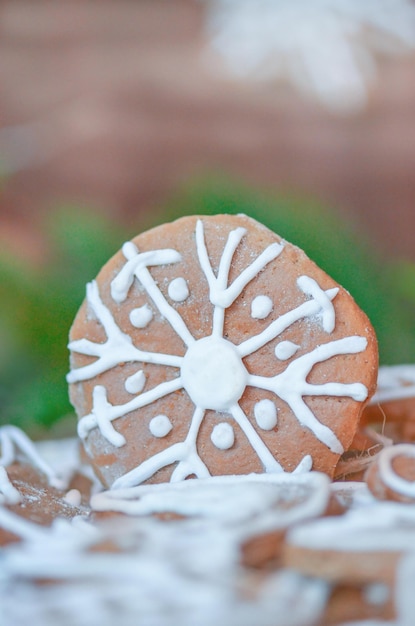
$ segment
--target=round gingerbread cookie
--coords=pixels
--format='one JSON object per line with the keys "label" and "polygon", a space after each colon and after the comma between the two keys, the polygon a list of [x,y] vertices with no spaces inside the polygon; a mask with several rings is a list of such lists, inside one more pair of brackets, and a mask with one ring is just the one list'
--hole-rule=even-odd
{"label": "round gingerbread cookie", "polygon": [[384,500],[390,500],[415,504],[415,445],[411,444],[397,444],[383,449],[375,458],[366,473],[365,479],[370,490],[377,499]]}
{"label": "round gingerbread cookie", "polygon": [[304,253],[246,215],[188,216],[145,232],[123,246],[87,287],[87,295],[70,331],[71,370],[68,376],[71,400],[79,417],[78,432],[96,473],[106,486],[127,487],[146,482],[178,481],[191,477],[316,469],[332,476],[338,459],[352,441],[362,409],[374,391],[377,371],[377,346],[375,334],[367,318],[348,293],[323,272]]}

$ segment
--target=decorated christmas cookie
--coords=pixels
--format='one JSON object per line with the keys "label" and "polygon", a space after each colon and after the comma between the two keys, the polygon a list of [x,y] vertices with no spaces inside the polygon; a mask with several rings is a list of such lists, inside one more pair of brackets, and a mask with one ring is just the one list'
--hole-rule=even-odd
{"label": "decorated christmas cookie", "polygon": [[38,536],[40,526],[50,526],[56,518],[71,519],[85,513],[81,506],[82,497],[79,490],[71,487],[69,479],[64,480],[40,455],[33,444],[23,432],[14,426],[0,427],[0,546],[13,542]]}
{"label": "decorated christmas cookie", "polygon": [[212,217],[187,217],[143,233],[124,245],[87,287],[87,295],[70,332],[71,370],[68,376],[71,399],[79,417],[78,432],[96,473],[106,486],[129,487],[145,482],[163,482],[230,474],[294,472],[312,468],[332,475],[339,457],[352,442],[363,407],[374,391],[377,369],[377,348],[373,328],[351,297],[302,252],[247,216],[220,215]]}
{"label": "decorated christmas cookie", "polygon": [[389,446],[382,450],[376,457],[367,471],[365,478],[371,492],[378,498],[382,500],[391,500],[410,503],[415,503],[415,445],[411,444],[397,444],[399,445]]}

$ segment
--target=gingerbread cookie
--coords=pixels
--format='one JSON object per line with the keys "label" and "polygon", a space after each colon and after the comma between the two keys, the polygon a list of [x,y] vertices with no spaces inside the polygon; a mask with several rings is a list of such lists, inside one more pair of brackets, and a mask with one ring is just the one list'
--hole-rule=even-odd
{"label": "gingerbread cookie", "polygon": [[329,597],[324,615],[319,623],[319,626],[388,626],[395,626],[389,622],[396,617],[394,595],[391,587],[383,583],[373,583],[366,585],[346,585],[342,584],[334,586]]}
{"label": "gingerbread cookie", "polygon": [[245,215],[209,217],[187,217],[144,233],[124,245],[88,286],[86,299],[77,315],[70,333],[71,370],[68,376],[71,400],[79,417],[78,431],[95,471],[105,485],[120,488],[147,482],[181,481],[189,477],[314,469],[332,475],[339,457],[352,441],[362,409],[374,390],[377,371],[377,343],[369,321],[350,296],[298,249]]}
{"label": "gingerbread cookie", "polygon": [[[68,478],[64,480],[42,457],[27,436],[19,429],[13,426],[0,427],[0,546],[37,535],[40,526],[49,526],[58,518],[70,519],[86,513],[81,507],[82,494]],[[81,477],[73,477],[80,486]]]}
{"label": "gingerbread cookie", "polygon": [[[91,500],[92,511],[98,512],[116,512],[136,517],[162,516],[173,515],[175,520],[198,520],[210,527],[219,526],[223,533],[229,535],[229,545],[235,545],[235,553],[241,553],[241,562],[252,567],[260,567],[278,560],[283,536],[287,529],[302,521],[324,515],[330,506],[330,484],[326,475],[316,472],[308,472],[298,475],[276,474],[253,474],[246,476],[221,476],[172,484],[144,485],[126,489],[118,489],[96,494]],[[203,525],[198,530],[203,533]]]}
{"label": "gingerbread cookie", "polygon": [[383,449],[376,457],[366,473],[365,479],[370,490],[376,497],[382,500],[392,500],[400,502],[415,503],[415,445],[409,444],[398,444],[393,446],[389,446]]}
{"label": "gingerbread cookie", "polygon": [[360,584],[383,583],[387,585],[394,585],[397,566],[402,556],[410,550],[415,540],[415,509],[399,503],[381,502],[374,499],[361,508],[352,508],[342,516],[309,521],[289,530],[283,552],[285,565],[307,575],[317,576],[335,583],[352,584]]}

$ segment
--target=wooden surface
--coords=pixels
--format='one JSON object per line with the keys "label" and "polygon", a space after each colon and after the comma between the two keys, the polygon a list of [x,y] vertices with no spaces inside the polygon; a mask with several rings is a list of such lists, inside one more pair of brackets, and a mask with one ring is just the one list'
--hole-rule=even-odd
{"label": "wooden surface", "polygon": [[19,129],[20,150],[4,136],[1,144],[3,156],[15,170],[3,183],[0,204],[0,239],[15,251],[39,260],[43,253],[39,217],[62,201],[75,201],[123,219],[156,206],[190,177],[209,171],[219,171],[272,190],[292,190],[315,197],[350,215],[370,232],[384,256],[415,258],[415,57],[383,62],[368,109],[354,117],[336,117],[315,103],[302,100],[294,91],[233,82],[207,62],[202,3],[188,0],[5,0],[0,5],[0,127]]}

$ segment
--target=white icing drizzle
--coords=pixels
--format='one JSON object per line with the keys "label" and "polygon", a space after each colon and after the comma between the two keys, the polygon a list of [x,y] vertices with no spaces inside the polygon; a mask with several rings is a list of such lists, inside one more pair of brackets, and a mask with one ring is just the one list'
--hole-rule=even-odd
{"label": "white icing drizzle", "polygon": [[135,516],[166,512],[171,512],[181,515],[214,518],[227,522],[240,522],[259,515],[254,527],[262,532],[267,530],[287,527],[296,522],[322,514],[328,502],[330,481],[326,475],[318,472],[311,472],[304,474],[254,474],[234,476],[218,476],[180,482],[174,484],[164,483],[112,490],[94,495],[90,502],[94,511],[116,511]]}
{"label": "white icing drizzle", "polygon": [[[320,310],[320,303],[313,299],[304,303],[282,315],[275,320],[265,329],[260,333],[251,337],[237,346],[239,354],[244,357],[258,350],[270,342],[274,339],[290,326],[301,319],[310,318],[318,314]],[[338,289],[334,288],[325,292],[329,299],[333,299],[338,293]]]}
{"label": "white icing drizzle", "polygon": [[257,295],[253,300],[251,304],[251,314],[252,318],[257,319],[265,319],[271,312],[273,308],[273,304],[272,299],[265,295]]}
{"label": "white icing drizzle", "polygon": [[151,309],[148,304],[144,304],[143,306],[135,308],[130,312],[129,318],[131,323],[134,327],[142,329],[146,327],[150,322],[153,318],[153,313]]}
{"label": "white icing drizzle", "polygon": [[169,381],[165,382],[150,390],[139,395],[124,405],[112,405],[107,398],[107,391],[105,387],[100,385],[96,386],[93,391],[93,409],[91,413],[81,419],[78,423],[78,433],[81,438],[85,439],[93,428],[98,426],[103,436],[116,447],[120,447],[126,444],[125,438],[112,427],[112,421],[132,411],[152,403],[156,400],[182,388],[182,382],[180,377]]}
{"label": "white icing drizzle", "polygon": [[143,370],[139,370],[139,371],[128,377],[125,382],[125,387],[126,391],[132,394],[136,394],[141,392],[145,386],[146,378]]}
{"label": "white icing drizzle", "polygon": [[[297,284],[302,291],[307,295],[308,295],[320,305],[320,309],[317,315],[321,318],[323,328],[327,333],[331,333],[335,327],[335,311],[331,299],[326,291],[322,290],[316,281],[310,277],[306,276],[302,276],[297,279]],[[337,293],[339,289],[335,288]]]}
{"label": "white icing drizzle", "polygon": [[235,404],[230,411],[232,415],[247,437],[252,447],[257,454],[263,465],[265,472],[270,473],[283,471],[282,467],[269,450],[239,405]]}
{"label": "white icing drizzle", "polygon": [[226,450],[231,448],[234,444],[235,438],[234,431],[231,425],[227,422],[221,422],[223,423],[216,424],[212,431],[211,436],[211,440],[215,447],[221,450]]}
{"label": "white icing drizzle", "polygon": [[383,366],[379,367],[378,376],[378,384],[377,389],[370,401],[370,405],[395,400],[410,398],[415,398],[415,365],[396,365],[394,366]]}
{"label": "white icing drizzle", "polygon": [[[203,222],[198,220],[196,230],[196,238],[199,261],[208,283],[210,290],[210,300],[213,305],[223,308],[227,308],[231,306],[249,282],[254,279],[261,270],[268,264],[279,256],[283,250],[283,245],[276,243],[270,245],[258,256],[256,260],[241,273],[230,286],[223,286],[215,276],[210,262],[204,238],[204,233]],[[228,242],[232,242],[225,247],[222,257],[223,261],[223,268],[227,267],[226,277],[228,276],[233,254],[246,232],[245,228],[237,228],[229,234]],[[225,270],[223,273],[225,277]]]}
{"label": "white icing drizzle", "polygon": [[[230,232],[222,255],[220,261],[216,281],[216,289],[222,292],[226,289],[233,256],[238,246],[246,232],[245,228],[238,228]],[[212,274],[211,278],[212,284],[215,281],[209,258],[208,258],[204,236],[203,222],[197,224],[196,235],[197,252],[200,265],[206,275],[206,271]],[[218,304],[214,306],[213,316],[212,335],[218,337],[222,337],[223,331],[225,311],[225,307]]]}
{"label": "white icing drizzle", "polygon": [[142,269],[147,269],[147,267],[152,266],[172,264],[181,261],[181,256],[176,250],[168,249],[158,250],[141,253],[139,253],[137,246],[132,242],[126,242],[123,246],[122,251],[127,261],[116,277],[111,283],[111,295],[114,301],[120,304],[124,302],[133,283],[135,276],[140,273]]}
{"label": "white icing drizzle", "polygon": [[[113,299],[119,303],[124,301],[133,282],[135,276],[143,286],[163,317],[167,319],[176,332],[181,338],[186,346],[189,346],[194,340],[183,320],[178,313],[167,301],[147,268],[147,265],[163,265],[177,262],[181,260],[181,256],[177,251],[171,250],[162,250],[140,254],[137,247],[131,242],[127,242],[122,249],[123,253],[127,260],[127,262],[112,282],[111,285],[111,291]],[[152,255],[153,262],[144,264],[141,258],[147,254]]]}
{"label": "white icing drizzle", "polygon": [[173,426],[167,415],[159,414],[150,420],[149,427],[150,431],[154,436],[158,438],[162,438],[168,435],[171,430],[172,430]]}
{"label": "white icing drizzle", "polygon": [[114,367],[119,363],[127,361],[145,363],[153,363],[176,367],[180,367],[183,357],[143,351],[133,345],[131,337],[120,329],[109,310],[103,303],[99,295],[97,283],[93,281],[87,285],[87,299],[89,304],[106,331],[107,341],[103,343],[96,343],[86,339],[75,340],[69,343],[68,348],[77,353],[98,357],[93,363],[73,370],[67,375],[67,382],[72,383],[83,381],[94,377]]}
{"label": "white icing drizzle", "polygon": [[[348,337],[322,345],[294,360],[279,374],[270,378],[247,373],[242,359],[276,338],[295,322],[306,318],[318,320],[327,334],[334,329],[335,315],[332,301],[338,293],[338,287],[324,291],[311,277],[301,276],[296,283],[310,299],[272,321],[262,332],[236,346],[223,338],[225,311],[234,303],[248,283],[284,250],[283,244],[271,244],[228,285],[233,255],[246,233],[246,228],[237,228],[229,233],[215,277],[206,246],[203,222],[199,220],[196,227],[196,249],[200,266],[209,286],[209,295],[213,308],[212,335],[196,340],[191,334],[180,315],[166,300],[149,272],[148,266],[180,262],[181,255],[172,249],[141,253],[130,241],[122,247],[126,262],[111,284],[111,295],[118,304],[126,299],[136,277],[158,310],[186,345],[184,356],[145,352],[134,346],[130,337],[121,331],[108,308],[102,302],[95,281],[88,286],[87,295],[89,305],[106,331],[107,341],[98,344],[82,338],[68,344],[72,351],[97,357],[92,364],[70,371],[68,382],[86,380],[127,361],[156,364],[180,368],[180,375],[137,396],[123,405],[113,405],[108,401],[106,388],[98,385],[93,390],[93,407],[91,413],[81,418],[78,425],[78,434],[85,439],[93,428],[98,427],[107,441],[117,447],[125,445],[125,438],[114,429],[113,421],[183,388],[196,406],[186,440],[176,443],[147,460],[116,481],[117,488],[134,485],[146,480],[163,467],[177,463],[171,481],[183,480],[193,474],[200,478],[209,475],[209,471],[198,454],[196,444],[198,432],[206,410],[210,409],[229,413],[241,428],[261,462],[266,472],[282,472],[282,467],[260,437],[238,403],[248,385],[272,392],[288,404],[296,418],[333,452],[342,453],[343,448],[333,431],[319,421],[304,401],[303,396],[346,396],[362,402],[367,396],[367,388],[358,382],[348,384],[329,382],[318,385],[308,383],[306,379],[314,365],[338,355],[365,351],[367,340],[363,337]],[[310,469],[312,462],[306,454],[296,471]],[[294,349],[288,342],[280,342],[275,354]],[[268,414],[268,425],[276,419]],[[132,380],[128,379],[126,385],[133,389]]]}
{"label": "white icing drizzle", "polygon": [[275,405],[271,400],[267,399],[263,399],[255,404],[254,409],[254,413],[256,421],[259,427],[264,430],[272,430],[277,424],[277,409]]}
{"label": "white icing drizzle", "polygon": [[144,461],[137,467],[122,476],[115,481],[112,486],[113,489],[118,489],[135,486],[146,480],[152,476],[160,469],[176,462],[178,463],[171,477],[172,482],[183,480],[194,474],[198,478],[202,478],[210,475],[209,470],[200,458],[197,452],[196,441],[200,426],[206,411],[196,407],[186,439],[182,442],[176,443]]}
{"label": "white icing drizzle", "polygon": [[0,504],[12,505],[17,504],[22,500],[21,496],[18,490],[14,486],[11,482],[4,466],[0,465]]}
{"label": "white icing drizzle", "polygon": [[275,356],[280,360],[287,360],[293,356],[298,350],[299,346],[293,342],[289,341],[282,341],[276,345],[275,350]]}
{"label": "white icing drizzle", "polygon": [[306,379],[312,368],[316,363],[324,361],[336,355],[361,352],[366,348],[367,340],[363,337],[355,336],[341,339],[321,345],[310,352],[296,359],[289,364],[284,371],[277,375],[269,378],[250,375],[247,384],[273,392],[287,403],[300,423],[310,429],[317,438],[334,452],[341,454],[343,450],[343,446],[332,431],[327,427],[319,422],[308,406],[304,403],[303,396],[323,395],[340,397],[345,396],[350,397],[357,401],[363,401],[367,396],[367,389],[362,383],[354,383],[348,384],[332,382],[317,385],[308,383]]}
{"label": "white icing drizzle", "polygon": [[259,257],[238,276],[231,285],[227,286],[233,255],[246,232],[245,228],[240,227],[230,232],[221,258],[217,277],[215,277],[210,261],[205,243],[203,222],[198,220],[196,228],[196,241],[199,263],[208,283],[210,300],[214,307],[212,335],[222,335],[223,330],[224,310],[231,306],[249,282],[268,264],[279,256],[283,249],[283,245],[275,243],[267,247]]}
{"label": "white icing drizzle", "polygon": [[65,488],[66,483],[46,461],[41,457],[33,443],[21,429],[11,425],[7,425],[0,427],[0,447],[1,451],[0,466],[6,467],[18,460],[18,452],[22,453],[32,464],[47,476],[50,485],[59,489]]}
{"label": "white icing drizzle", "polygon": [[0,528],[1,528],[26,540],[48,539],[49,534],[48,529],[33,523],[10,511],[2,506],[0,506]]}
{"label": "white icing drizzle", "polygon": [[168,286],[168,294],[171,299],[176,302],[183,302],[188,298],[189,294],[189,289],[186,280],[182,277],[177,277],[170,282]]}
{"label": "white icing drizzle", "polygon": [[415,498],[415,481],[410,481],[397,474],[393,468],[393,460],[401,456],[415,459],[415,445],[409,444],[398,444],[393,446],[389,446],[383,449],[377,456],[377,460],[379,471],[379,476],[385,485],[397,493],[410,498]]}

